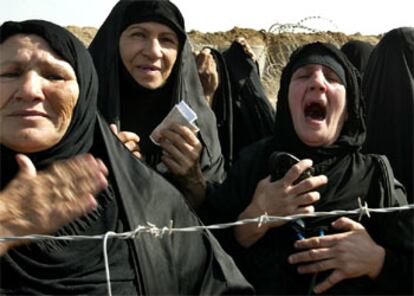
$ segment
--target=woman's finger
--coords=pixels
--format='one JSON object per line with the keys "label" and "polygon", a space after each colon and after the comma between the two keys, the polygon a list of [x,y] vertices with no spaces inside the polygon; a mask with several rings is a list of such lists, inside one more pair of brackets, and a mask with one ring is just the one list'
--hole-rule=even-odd
{"label": "woman's finger", "polygon": [[[312,262],[333,258],[332,250],[329,248],[321,248],[317,249],[313,249],[296,253],[293,254],[288,257],[288,262],[292,264],[294,264]],[[302,269],[308,271],[310,270],[314,272],[315,272],[315,270],[310,268],[306,269]],[[308,264],[310,265],[305,265],[302,267],[309,267],[313,264]]]}
{"label": "woman's finger", "polygon": [[17,154],[16,156],[16,160],[18,164],[20,169],[20,173],[24,174],[30,177],[34,177],[37,175],[37,171],[33,163],[30,158],[23,154]]}
{"label": "woman's finger", "polygon": [[317,285],[315,287],[313,291],[318,294],[326,291],[331,288],[338,283],[345,279],[345,275],[339,270],[334,270],[324,281]]}
{"label": "woman's finger", "polygon": [[110,128],[115,135],[119,134],[118,133],[118,129],[116,124],[112,123],[111,125],[110,123]]}

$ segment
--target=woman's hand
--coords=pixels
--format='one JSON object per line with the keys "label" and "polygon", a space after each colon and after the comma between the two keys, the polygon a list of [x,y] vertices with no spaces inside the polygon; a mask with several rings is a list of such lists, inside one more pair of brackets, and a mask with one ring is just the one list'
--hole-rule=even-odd
{"label": "woman's hand", "polygon": [[372,279],[376,278],[383,267],[385,255],[385,250],[374,242],[364,227],[360,224],[348,218],[342,217],[333,222],[332,225],[335,229],[346,231],[346,232],[301,240],[295,242],[295,247],[301,251],[290,256],[288,260],[292,264],[309,263],[298,267],[298,273],[315,273],[328,270],[333,270],[331,274],[314,288],[314,293],[321,293],[326,291],[342,280],[366,275]]}
{"label": "woman's hand", "polygon": [[257,59],[257,58],[253,50],[247,40],[243,37],[238,37],[234,40],[237,42],[242,46],[246,54],[255,62]]}
{"label": "woman's hand", "polygon": [[128,149],[129,150],[138,158],[142,160],[144,160],[140,150],[139,143],[140,139],[138,135],[132,132],[124,131],[118,131],[116,124],[110,124],[110,127],[112,131]]}
{"label": "woman's hand", "polygon": [[160,131],[161,138],[159,139],[159,143],[163,150],[162,161],[180,185],[185,194],[189,199],[193,206],[197,206],[196,197],[203,198],[206,185],[204,177],[202,173],[199,161],[202,149],[202,145],[198,139],[194,131],[187,126],[174,123],[168,126]]}
{"label": "woman's hand", "polygon": [[[107,186],[106,176],[109,172],[101,160],[94,158],[91,154],[77,156],[71,159],[56,162],[44,170],[37,172],[32,162],[27,156],[20,154],[16,156],[20,170],[16,177],[0,192],[0,236],[21,236],[33,234],[42,234],[51,233],[57,230],[62,226],[96,208],[98,203],[93,196]],[[8,248],[23,242],[21,241],[10,241],[0,244],[0,256],[4,254]]]}
{"label": "woman's hand", "polygon": [[[251,202],[245,210],[239,215],[239,219],[255,218],[265,214],[276,216],[286,216],[290,215],[310,213],[314,212],[314,207],[311,205],[320,199],[320,194],[315,189],[327,183],[327,177],[323,175],[310,177],[294,185],[294,183],[302,173],[312,166],[312,160],[305,159],[292,166],[282,179],[271,182],[269,176],[258,183],[253,197]],[[277,222],[265,224],[260,227],[253,224],[242,225],[235,228],[235,236],[237,241],[244,247],[249,247],[262,237],[271,227],[278,227],[286,223],[285,221],[279,221]]]}
{"label": "woman's hand", "polygon": [[200,53],[196,54],[196,62],[201,83],[203,87],[205,98],[210,107],[212,104],[213,98],[216,91],[219,85],[219,77],[216,63],[210,49],[208,48],[203,48]]}

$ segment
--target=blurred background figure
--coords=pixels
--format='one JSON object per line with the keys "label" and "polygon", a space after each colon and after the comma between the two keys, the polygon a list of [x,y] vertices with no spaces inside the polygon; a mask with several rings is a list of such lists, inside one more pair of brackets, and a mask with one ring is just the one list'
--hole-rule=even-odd
{"label": "blurred background figure", "polygon": [[364,74],[365,68],[371,53],[375,46],[370,43],[365,41],[355,40],[350,40],[341,47],[341,51],[346,55],[351,62],[359,71],[362,76]]}
{"label": "blurred background figure", "polygon": [[414,27],[402,27],[390,31],[384,35],[373,51],[366,68],[363,81],[363,92],[367,105],[367,131],[366,152],[384,154],[389,158],[396,177],[406,187],[408,201],[413,204],[414,168],[414,54]]}
{"label": "blurred background figure", "polygon": [[226,160],[227,170],[237,158],[240,151],[248,145],[273,133],[274,117],[274,110],[265,94],[260,77],[260,73],[255,54],[245,38],[239,37],[222,53],[212,48],[204,48],[196,57],[200,77],[206,98],[209,102],[212,109],[216,115],[222,152]]}

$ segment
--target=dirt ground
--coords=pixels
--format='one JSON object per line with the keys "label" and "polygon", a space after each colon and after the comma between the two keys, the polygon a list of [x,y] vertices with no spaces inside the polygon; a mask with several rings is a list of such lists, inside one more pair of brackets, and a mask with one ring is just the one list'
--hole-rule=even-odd
{"label": "dirt ground", "polygon": [[[286,63],[291,52],[300,45],[315,41],[330,42],[340,47],[341,45],[350,40],[363,40],[375,45],[382,36],[366,35],[356,34],[352,35],[348,35],[338,32],[323,32],[307,29],[281,26],[270,31],[263,30],[259,31],[251,29],[235,27],[227,32],[220,32],[204,33],[196,31],[192,31],[188,32],[191,43],[196,51],[207,45],[222,49],[227,48],[235,38],[241,36],[246,38],[252,47],[260,48],[256,53],[260,60],[259,64],[261,68],[262,80],[266,93],[270,101],[274,106],[278,88],[278,84],[281,70]],[[92,27],[85,27],[69,26],[66,28],[77,36],[87,45],[91,42],[96,33],[97,29]]]}

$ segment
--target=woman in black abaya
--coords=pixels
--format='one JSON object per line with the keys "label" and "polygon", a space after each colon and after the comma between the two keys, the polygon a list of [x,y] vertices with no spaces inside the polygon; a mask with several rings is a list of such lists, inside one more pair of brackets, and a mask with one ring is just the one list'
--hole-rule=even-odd
{"label": "woman in black abaya", "polygon": [[[83,44],[66,30],[46,21],[33,20],[22,22],[6,22],[0,27],[1,45],[1,56],[0,81],[2,86],[0,115],[2,120],[1,147],[1,235],[26,235],[34,233],[52,233],[56,235],[99,235],[109,231],[120,232],[129,231],[149,222],[159,226],[166,226],[172,221],[175,227],[200,225],[198,218],[191,212],[178,191],[161,177],[131,154],[110,130],[108,125],[97,113],[97,79],[92,60]],[[155,294],[214,294],[251,292],[250,288],[235,267],[232,260],[225,254],[208,231],[172,235],[158,238],[145,234],[130,240],[109,239],[107,248],[113,295]],[[66,241],[46,240],[18,246],[14,245],[5,253],[2,248],[0,290],[2,295],[9,294],[21,295],[26,294],[93,294],[102,295],[107,293],[105,268],[101,240]],[[82,186],[83,179],[68,175],[75,185],[66,182],[64,172],[74,173],[72,158],[82,161],[77,155],[89,153],[103,160],[108,169],[91,160],[82,166],[84,170],[92,167],[90,174],[99,174],[96,186],[92,186],[85,192],[95,193],[95,200],[89,196],[85,201],[76,189]],[[56,143],[46,146],[38,135],[44,131],[39,125],[56,119],[69,124],[61,132]],[[15,161],[16,154],[24,152],[39,171],[38,175],[24,179]],[[57,188],[38,188],[29,195],[22,190],[31,184],[35,187],[41,185],[38,180],[51,180],[55,178]],[[52,110],[63,107],[54,103],[66,103],[72,93],[74,105],[64,107],[64,113],[55,118]],[[39,189],[49,194],[48,201],[39,196]],[[74,213],[68,211],[76,206],[84,209]],[[17,137],[28,129],[32,132],[25,137]],[[69,169],[60,164],[62,160],[70,163]],[[43,145],[41,149],[32,147],[39,142]],[[8,128],[16,131],[10,138]],[[43,218],[39,221],[33,220],[37,215]],[[58,210],[63,199],[63,211]],[[41,222],[50,221],[50,226],[45,225]],[[65,87],[69,82],[71,91]],[[108,173],[107,181],[102,179]]]}
{"label": "woman in black abaya", "polygon": [[365,146],[367,152],[385,154],[390,161],[396,177],[406,188],[408,201],[414,203],[414,93],[414,27],[396,28],[385,34],[373,51],[367,66],[363,82],[363,89],[364,97],[367,103],[367,140]]}
{"label": "woman in black abaya", "polygon": [[[329,44],[313,43],[301,47],[291,55],[289,62],[283,71],[278,96],[274,136],[260,141],[246,149],[232,168],[222,186],[211,188],[209,194],[199,210],[201,217],[208,223],[226,222],[240,219],[257,217],[264,214],[280,216],[336,210],[353,210],[359,208],[358,198],[373,208],[406,205],[406,197],[399,183],[395,183],[389,163],[385,157],[361,154],[360,150],[365,139],[365,118],[358,73],[341,51]],[[356,216],[307,218],[293,223],[279,222],[258,226],[253,224],[239,226],[230,234],[218,234],[223,245],[233,257],[248,281],[252,283],[258,294],[303,295],[311,292],[334,294],[412,294],[413,260],[413,223],[412,210],[385,214],[371,214],[371,218],[364,217],[360,222]],[[276,172],[282,165],[274,162],[274,156],[286,151],[301,160],[277,176]],[[296,183],[299,176],[312,166],[314,171],[313,176]]]}
{"label": "woman in black abaya", "polygon": [[[185,30],[183,17],[177,7],[169,1],[141,1],[121,1],[117,3],[102,26],[98,31],[89,48],[97,69],[100,85],[98,100],[98,105],[108,122],[117,124],[120,130],[137,134],[140,140],[129,141],[133,150],[138,150],[148,164],[155,169],[162,160],[170,172],[165,176],[184,192],[192,191],[193,187],[207,182],[221,182],[224,176],[224,162],[220,149],[215,118],[204,99],[201,85],[197,75],[195,63]],[[198,117],[196,124],[200,130],[197,135],[182,125],[164,132],[160,147],[154,144],[149,137],[150,133],[162,120],[176,103],[184,100],[196,113]]]}

